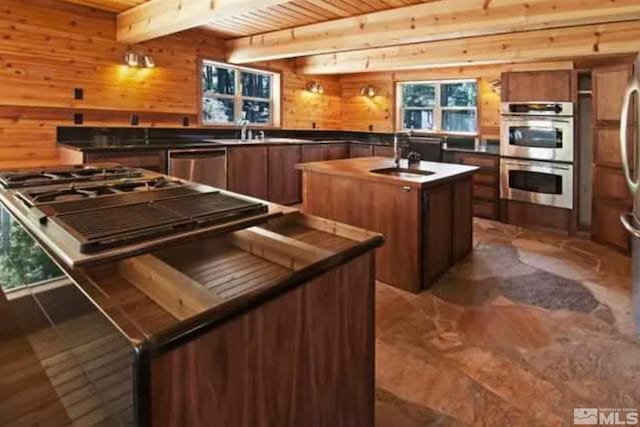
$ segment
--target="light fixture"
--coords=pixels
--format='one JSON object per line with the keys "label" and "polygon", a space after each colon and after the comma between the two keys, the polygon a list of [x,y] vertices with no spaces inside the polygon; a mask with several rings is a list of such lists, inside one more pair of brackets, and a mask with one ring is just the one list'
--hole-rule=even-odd
{"label": "light fixture", "polygon": [[140,55],[138,55],[132,51],[128,51],[125,53],[124,60],[125,64],[129,67],[137,67],[140,65],[139,56]]}
{"label": "light fixture", "polygon": [[323,94],[324,92],[324,88],[319,82],[315,81],[309,81],[306,86],[306,90],[312,93],[317,94]]}
{"label": "light fixture", "polygon": [[362,96],[366,96],[372,98],[376,96],[376,90],[374,86],[370,85],[365,85],[367,86],[362,87],[360,91],[360,95]]}
{"label": "light fixture", "polygon": [[502,83],[500,79],[494,79],[496,80],[492,80],[489,84],[491,88],[494,93],[500,94],[501,90],[501,85]]}
{"label": "light fixture", "polygon": [[147,55],[146,54],[143,58],[143,62],[145,67],[148,68],[155,68],[155,62],[151,56]]}
{"label": "light fixture", "polygon": [[124,62],[126,66],[134,68],[140,67],[147,68],[155,68],[155,62],[150,55],[144,55],[138,54],[130,50],[125,53],[124,58]]}

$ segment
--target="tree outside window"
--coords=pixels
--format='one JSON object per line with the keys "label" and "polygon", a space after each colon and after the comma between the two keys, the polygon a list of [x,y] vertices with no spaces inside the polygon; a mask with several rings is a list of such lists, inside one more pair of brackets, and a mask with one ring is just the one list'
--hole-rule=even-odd
{"label": "tree outside window", "polygon": [[473,80],[462,80],[458,81],[436,81],[400,83],[398,93],[402,95],[399,98],[399,127],[403,130],[423,130],[435,132],[471,134],[477,134],[477,82]]}

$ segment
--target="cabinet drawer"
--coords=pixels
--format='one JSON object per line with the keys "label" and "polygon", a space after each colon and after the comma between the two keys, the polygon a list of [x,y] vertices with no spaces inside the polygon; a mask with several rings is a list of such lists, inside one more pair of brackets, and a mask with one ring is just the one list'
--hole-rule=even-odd
{"label": "cabinet drawer", "polygon": [[374,154],[375,156],[384,157],[389,157],[393,158],[394,154],[394,150],[393,147],[387,146],[374,146]]}
{"label": "cabinet drawer", "polygon": [[480,201],[474,200],[473,205],[473,212],[474,216],[483,218],[492,219],[498,219],[498,203],[492,202]]}
{"label": "cabinet drawer", "polygon": [[86,163],[107,162],[114,162],[126,166],[146,169],[166,173],[166,153],[163,149],[158,151],[146,151],[142,152],[120,151],[96,152],[85,153]]}
{"label": "cabinet drawer", "polygon": [[353,144],[353,142],[350,146],[350,158],[365,157],[371,157],[373,154],[373,146],[366,144]]}
{"label": "cabinet drawer", "polygon": [[476,166],[484,168],[495,169],[497,170],[499,165],[499,159],[498,157],[478,155],[472,155],[464,154],[459,156],[459,162],[466,165]]}
{"label": "cabinet drawer", "polygon": [[479,185],[474,185],[473,190],[473,195],[474,199],[483,199],[491,201],[497,200],[499,196],[498,187]]}
{"label": "cabinet drawer", "polygon": [[497,186],[497,177],[496,173],[491,172],[477,171],[473,176],[473,180],[474,184],[482,184],[492,186]]}

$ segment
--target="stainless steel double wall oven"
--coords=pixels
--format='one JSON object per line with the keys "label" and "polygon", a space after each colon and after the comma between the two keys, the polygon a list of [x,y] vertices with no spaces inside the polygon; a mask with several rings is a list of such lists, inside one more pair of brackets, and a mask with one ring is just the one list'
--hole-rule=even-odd
{"label": "stainless steel double wall oven", "polygon": [[574,107],[572,102],[509,102],[501,104],[501,140],[500,144],[501,164],[501,198],[568,209],[573,209],[574,171]]}

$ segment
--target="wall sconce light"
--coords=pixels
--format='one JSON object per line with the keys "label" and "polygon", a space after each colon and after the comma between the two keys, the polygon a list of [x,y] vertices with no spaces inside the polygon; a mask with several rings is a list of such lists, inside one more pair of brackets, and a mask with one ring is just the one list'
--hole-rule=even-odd
{"label": "wall sconce light", "polygon": [[124,56],[124,62],[128,67],[137,68],[135,67],[151,68],[155,68],[155,62],[151,56],[147,55],[141,55],[136,53],[132,51],[127,51]]}
{"label": "wall sconce light", "polygon": [[500,94],[501,90],[501,80],[499,79],[495,79],[497,80],[492,80],[489,84],[491,88],[494,93]]}
{"label": "wall sconce light", "polygon": [[372,98],[376,96],[376,91],[375,87],[371,85],[368,85],[361,88],[360,93],[361,96],[366,96]]}
{"label": "wall sconce light", "polygon": [[309,92],[316,94],[323,94],[324,92],[324,88],[319,82],[315,81],[310,81],[306,86],[306,90]]}

